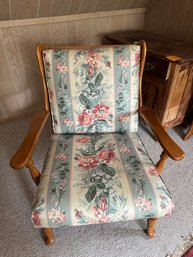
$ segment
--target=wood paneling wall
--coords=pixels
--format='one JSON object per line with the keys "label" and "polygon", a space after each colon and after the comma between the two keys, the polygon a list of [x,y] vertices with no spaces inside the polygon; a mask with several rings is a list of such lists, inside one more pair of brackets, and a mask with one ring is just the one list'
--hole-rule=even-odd
{"label": "wood paneling wall", "polygon": [[193,0],[157,0],[152,7],[147,9],[146,16],[145,14],[144,30],[162,35],[179,40],[187,42],[193,42]]}
{"label": "wood paneling wall", "polygon": [[109,11],[125,9],[146,7],[152,0],[0,0],[0,20],[6,20],[23,19],[45,17],[62,16],[72,14],[86,13],[90,12]]}
{"label": "wood paneling wall", "polygon": [[142,29],[143,27],[145,9],[130,9],[130,10],[93,13],[75,15],[49,18],[0,22],[0,121],[40,108],[43,104],[43,93],[41,80],[36,59],[35,48],[37,42],[52,44],[101,44],[102,34],[110,33],[116,31],[132,29]]}

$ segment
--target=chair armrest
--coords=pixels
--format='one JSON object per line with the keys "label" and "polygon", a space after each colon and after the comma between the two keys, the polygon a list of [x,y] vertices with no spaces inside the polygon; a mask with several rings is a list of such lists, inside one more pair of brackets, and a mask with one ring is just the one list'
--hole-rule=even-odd
{"label": "chair armrest", "polygon": [[30,127],[26,136],[22,144],[19,148],[18,150],[12,158],[10,162],[11,167],[15,169],[20,169],[24,167],[27,163],[31,157],[34,149],[41,133],[47,120],[49,116],[49,111],[44,111],[46,110],[42,111],[39,111],[34,115],[30,125]]}
{"label": "chair armrest", "polygon": [[156,114],[152,109],[148,107],[143,106],[139,108],[139,113],[140,115],[143,119],[150,127],[153,133],[168,156],[174,160],[181,160],[184,156],[185,155],[183,151],[173,140],[167,133],[164,129],[159,120]]}

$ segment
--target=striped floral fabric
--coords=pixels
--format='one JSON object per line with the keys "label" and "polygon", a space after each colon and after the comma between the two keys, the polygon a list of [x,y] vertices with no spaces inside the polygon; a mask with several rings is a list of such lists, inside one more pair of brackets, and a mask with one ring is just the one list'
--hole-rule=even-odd
{"label": "striped floral fabric", "polygon": [[173,210],[173,203],[170,194],[164,184],[152,162],[146,152],[137,134],[138,133],[102,133],[98,134],[67,135],[53,134],[51,138],[51,142],[44,166],[40,182],[33,205],[32,219],[36,227],[59,227],[65,225],[77,225],[112,222],[114,221],[140,219],[151,217],[161,217],[170,215]]}
{"label": "striped floral fabric", "polygon": [[138,127],[138,114],[139,74],[139,70],[140,46],[134,45],[126,45],[117,47],[105,47],[89,49],[53,50],[44,50],[43,55],[44,65],[52,115],[53,128],[55,133],[82,133],[105,132],[136,132]]}

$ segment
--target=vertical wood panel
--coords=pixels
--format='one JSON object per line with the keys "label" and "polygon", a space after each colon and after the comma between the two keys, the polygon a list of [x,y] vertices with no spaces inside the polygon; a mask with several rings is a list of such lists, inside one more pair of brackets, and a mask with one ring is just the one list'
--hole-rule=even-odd
{"label": "vertical wood panel", "polygon": [[[15,27],[12,29],[13,33],[17,46],[20,55],[23,68],[24,68],[23,73],[23,78],[26,82],[27,84],[25,86],[27,91],[29,90],[30,99],[26,99],[26,107],[28,106],[29,107],[38,105],[42,104],[43,98],[43,90],[41,84],[40,74],[38,69],[36,55],[36,45],[39,40],[39,35],[37,26],[27,26],[20,28],[19,27]],[[31,100],[31,105],[30,103]]]}
{"label": "vertical wood panel", "polygon": [[[183,20],[186,9],[187,1],[190,1],[188,0],[184,0],[182,1],[172,1],[171,11],[169,17],[167,33],[167,37],[168,36],[175,38],[179,38],[180,33],[181,29],[181,27]],[[192,16],[193,14],[193,9],[192,11]]]}
{"label": "vertical wood panel", "polygon": [[76,45],[77,43],[77,32],[76,21],[70,21],[68,22],[67,23],[67,28],[68,38],[69,44]]}
{"label": "vertical wood panel", "polygon": [[66,15],[68,10],[68,8],[69,0],[54,0],[52,4],[51,15],[52,16],[59,16]]}
{"label": "vertical wood panel", "polygon": [[191,40],[191,33],[193,30],[193,0],[189,0],[186,10],[186,11],[182,28],[181,27],[181,32],[180,39],[186,41],[186,40],[192,42],[193,42],[193,40]]}
{"label": "vertical wood panel", "polygon": [[58,23],[50,24],[50,28],[52,36],[52,44],[68,44],[68,40],[67,23],[65,22],[60,22],[62,23]]}
{"label": "vertical wood panel", "polygon": [[76,14],[79,9],[80,3],[83,1],[81,0],[72,0],[68,10],[68,14]]}
{"label": "vertical wood panel", "polygon": [[111,18],[111,31],[113,32],[120,31],[124,29],[124,17],[123,15],[121,16],[115,16]]}
{"label": "vertical wood panel", "polygon": [[91,28],[91,23],[90,19],[88,20],[82,20],[78,22],[77,23],[77,44],[91,44],[91,32],[90,34]]}
{"label": "vertical wood panel", "polygon": [[135,1],[136,3],[136,0],[126,0],[128,1],[124,0],[120,0],[116,7],[117,11],[118,10],[130,8],[130,5],[133,4],[131,3]]}
{"label": "vertical wood panel", "polygon": [[[144,30],[156,33],[162,35],[167,36],[174,39],[181,40],[188,42],[193,42],[193,0],[157,0],[154,5],[152,3],[152,8],[148,9],[145,16],[144,26]],[[150,7],[150,2],[149,5]]]}
{"label": "vertical wood panel", "polygon": [[104,17],[104,18],[97,19],[99,18],[93,19],[91,21],[91,44],[100,44],[102,43],[102,39],[104,35],[110,31],[111,31],[111,17]]}
{"label": "vertical wood panel", "polygon": [[32,18],[37,17],[38,3],[39,0],[19,0],[21,1],[15,0],[10,0],[11,6],[12,15],[12,19],[21,19]]}
{"label": "vertical wood panel", "polygon": [[[22,65],[19,53],[18,52],[12,32],[12,29],[10,28],[4,29],[6,28],[2,28],[1,31],[2,46],[5,51],[7,59],[8,59],[11,76],[13,80],[13,87],[14,85],[16,91],[18,94],[20,99],[19,100],[21,104],[21,106],[24,106],[26,98],[26,94],[25,89],[26,89],[25,84],[27,81],[23,80],[23,69],[21,69]],[[30,96],[28,93],[27,97],[29,100],[30,102]]]}
{"label": "vertical wood panel", "polygon": [[10,15],[9,2],[8,0],[0,0],[0,20],[8,20],[10,19]]}
{"label": "vertical wood panel", "polygon": [[17,111],[22,109],[22,103],[21,105],[18,89],[15,84],[10,71],[11,67],[9,66],[8,59],[4,50],[4,48],[1,39],[3,35],[3,29],[0,29],[0,78],[0,89],[1,87],[0,94],[0,117],[4,117],[13,115]]}
{"label": "vertical wood panel", "polygon": [[139,30],[137,29],[141,30],[143,29],[144,19],[144,15],[142,14],[133,14],[129,15],[125,15],[125,30]]}
{"label": "vertical wood panel", "polygon": [[85,0],[83,0],[83,1],[79,9],[79,13],[83,13],[92,12],[93,8],[93,4],[94,5],[96,1],[90,0],[91,1]]}
{"label": "vertical wood panel", "polygon": [[37,26],[39,27],[38,28],[40,37],[40,42],[43,43],[52,44],[52,36],[50,30],[50,24],[41,24]]}
{"label": "vertical wood panel", "polygon": [[[149,21],[148,27],[148,31],[163,35],[166,35],[167,31],[169,18],[170,14],[170,9],[171,1],[173,0],[164,0],[160,1],[157,1],[157,2],[152,9],[151,18]],[[147,12],[146,17],[148,14]],[[146,27],[146,22],[145,25]]]}
{"label": "vertical wood panel", "polygon": [[38,17],[49,17],[50,15],[50,10],[52,2],[52,0],[40,0],[40,4],[39,8]]}
{"label": "vertical wood panel", "polygon": [[100,0],[97,2],[97,6],[96,4],[94,11],[96,12],[105,11],[112,10],[113,6],[117,3],[117,0],[113,0],[109,1]]}

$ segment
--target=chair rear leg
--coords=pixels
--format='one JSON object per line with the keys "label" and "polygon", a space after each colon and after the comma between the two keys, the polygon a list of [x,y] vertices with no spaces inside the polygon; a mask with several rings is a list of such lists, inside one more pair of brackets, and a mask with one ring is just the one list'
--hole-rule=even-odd
{"label": "chair rear leg", "polygon": [[148,218],[147,221],[147,234],[149,238],[154,238],[156,234],[155,227],[156,221],[157,223],[157,218]]}
{"label": "chair rear leg", "polygon": [[54,236],[53,229],[51,228],[44,228],[42,229],[44,237],[44,241],[46,245],[51,246],[54,242]]}

